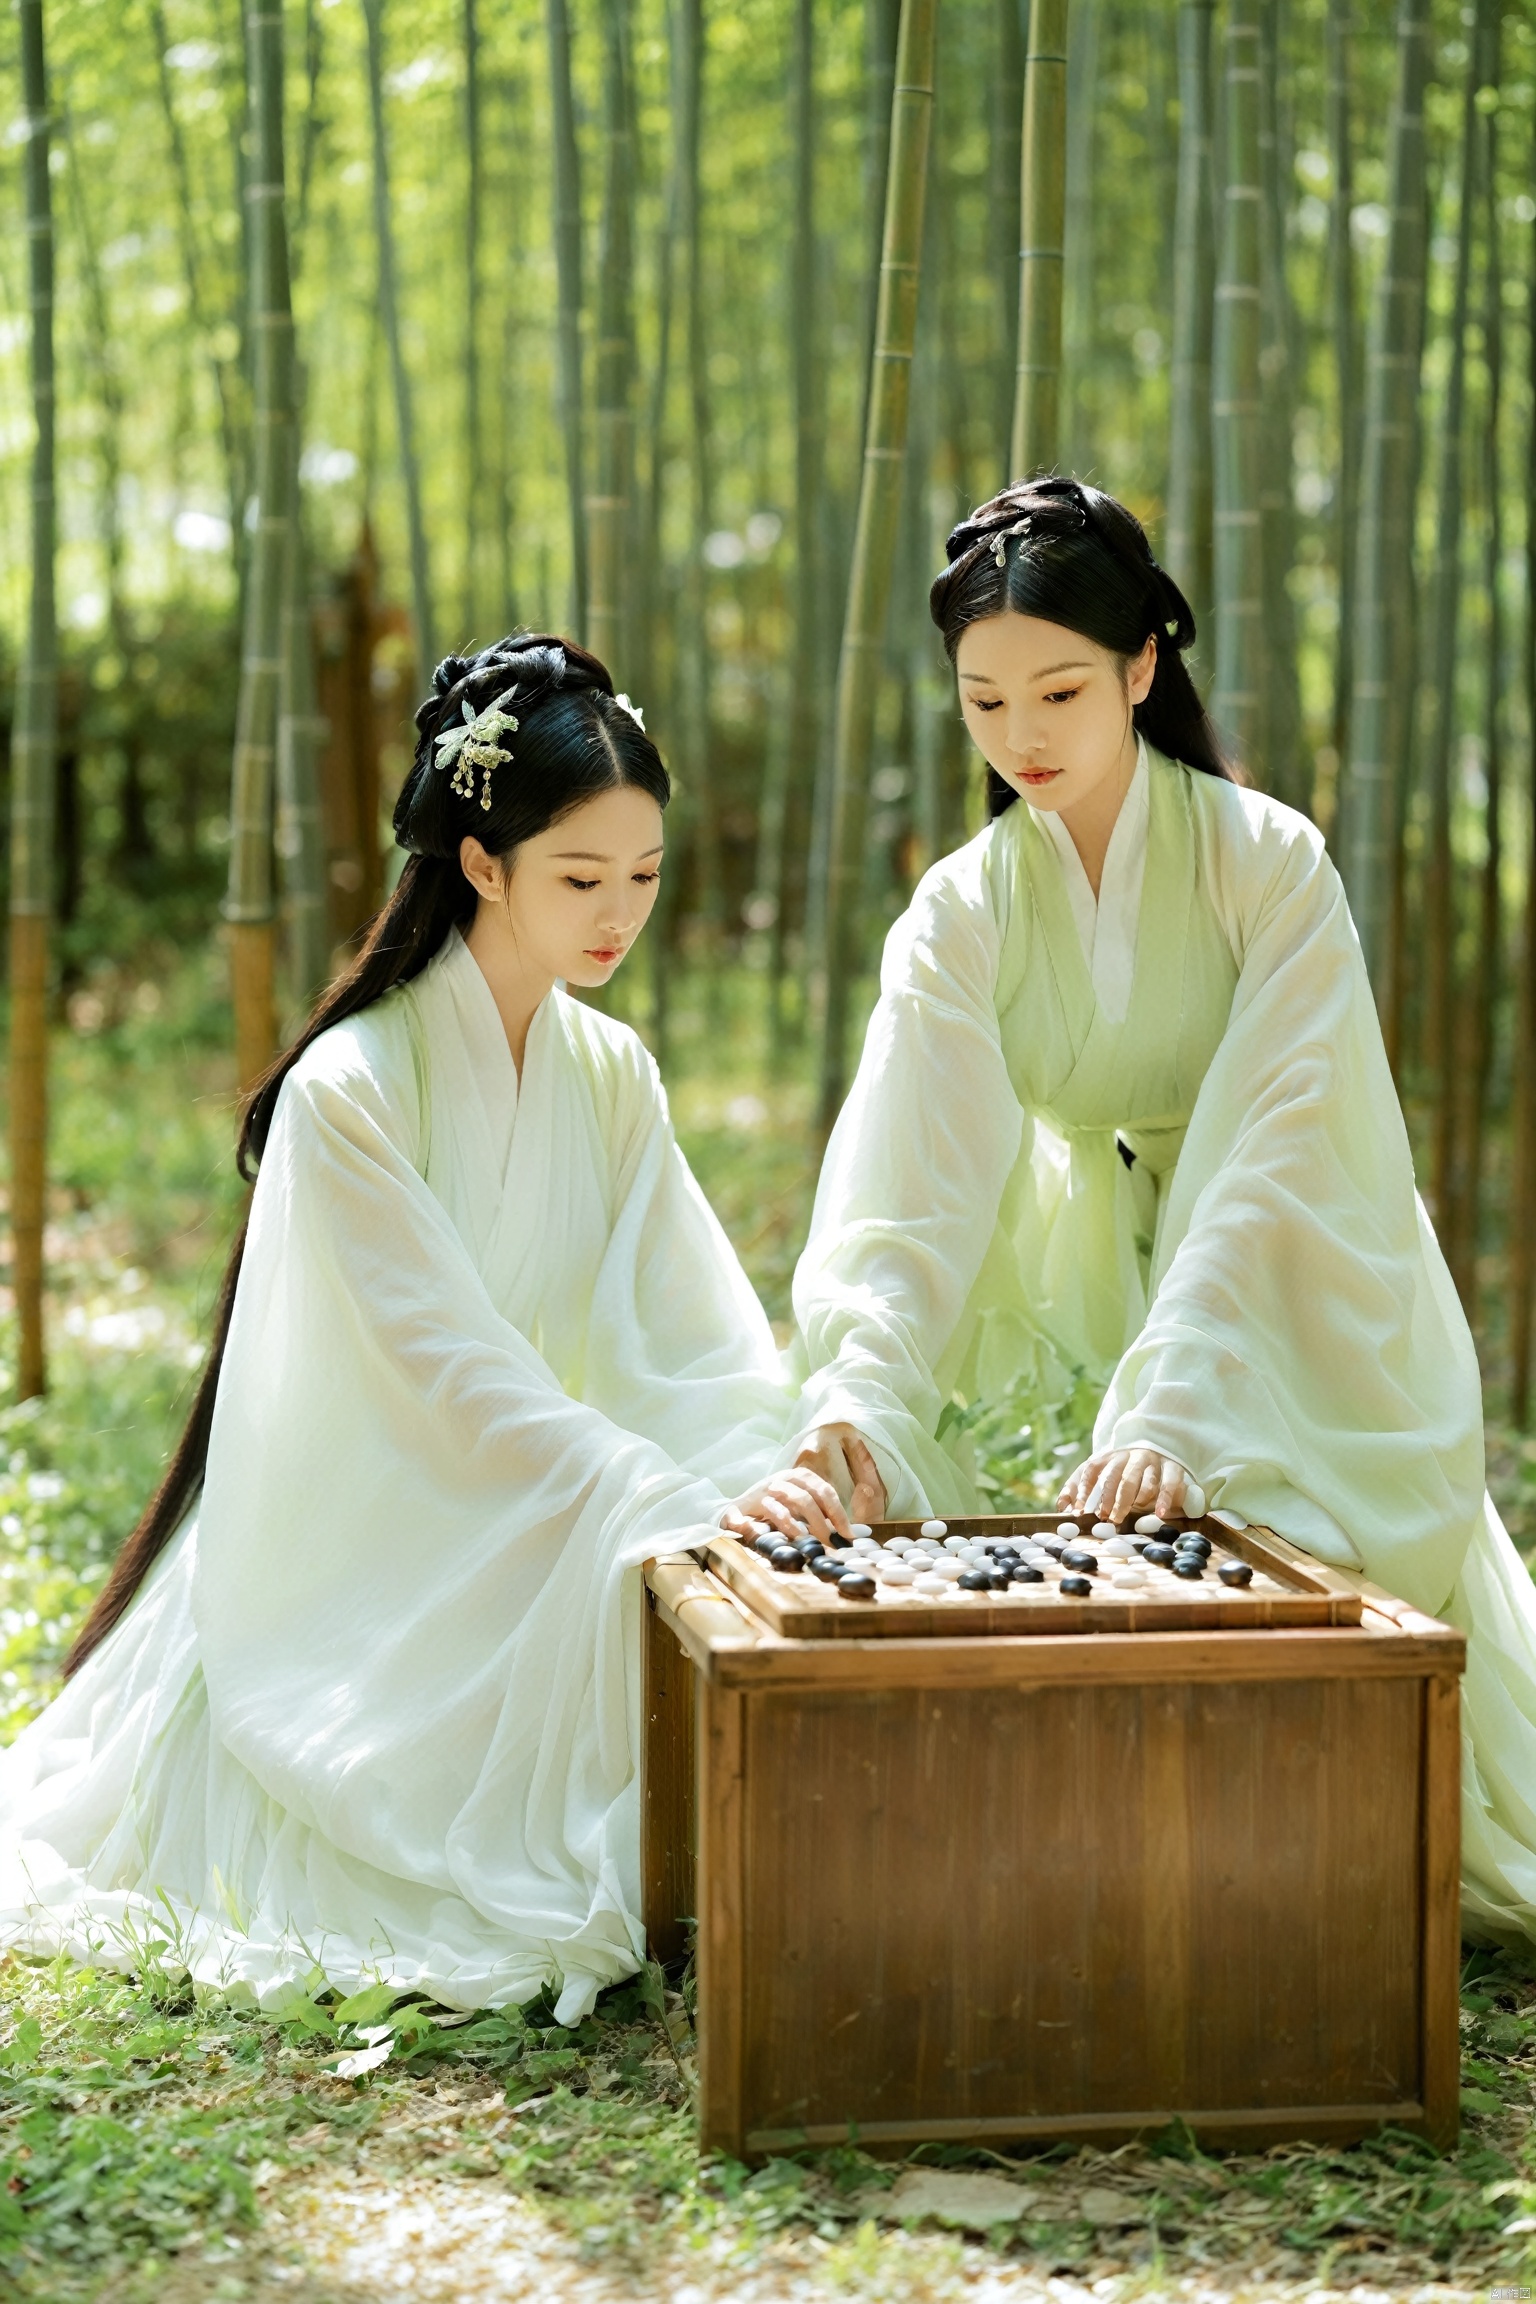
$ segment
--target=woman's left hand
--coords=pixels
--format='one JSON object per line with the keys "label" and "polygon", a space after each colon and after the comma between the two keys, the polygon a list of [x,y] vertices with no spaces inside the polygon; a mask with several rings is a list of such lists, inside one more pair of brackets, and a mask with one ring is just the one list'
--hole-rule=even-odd
{"label": "woman's left hand", "polygon": [[1199,1517],[1205,1507],[1204,1495],[1182,1465],[1149,1448],[1096,1452],[1069,1477],[1059,1495],[1057,1509],[1078,1513],[1090,1509],[1089,1499],[1099,1490],[1097,1509],[1103,1519],[1119,1523],[1141,1514],[1156,1514],[1159,1518]]}

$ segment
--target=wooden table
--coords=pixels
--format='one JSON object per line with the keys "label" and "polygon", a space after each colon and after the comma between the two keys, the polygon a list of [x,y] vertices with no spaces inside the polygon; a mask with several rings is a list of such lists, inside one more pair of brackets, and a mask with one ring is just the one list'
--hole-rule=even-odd
{"label": "wooden table", "polygon": [[[1456,2136],[1461,1635],[1354,1578],[1359,1621],[1163,1630],[787,1637],[711,1567],[688,1559],[647,1569],[643,1871],[646,1925],[657,1956],[675,1957],[696,1918],[703,2144],[742,2156],[856,2139],[875,2150],[941,2140],[1121,2139],[1180,2117],[1206,2142],[1253,2147],[1293,2137],[1344,2141],[1391,2122],[1446,2145]],[[1316,1564],[1260,1531],[1305,1576]]]}

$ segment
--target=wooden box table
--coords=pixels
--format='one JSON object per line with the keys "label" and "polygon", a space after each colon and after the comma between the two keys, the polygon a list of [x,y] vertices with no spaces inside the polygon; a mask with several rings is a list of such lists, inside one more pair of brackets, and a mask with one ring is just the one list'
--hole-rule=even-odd
{"label": "wooden box table", "polygon": [[[1215,1541],[1257,1563],[1267,1593],[1093,1597],[963,1595],[930,1608],[848,1603],[807,1577],[780,1577],[732,1538],[646,1571],[643,1863],[646,1926],[655,1955],[676,1956],[696,1919],[703,2144],[742,2156],[850,2140],[893,2151],[920,2140],[1121,2139],[1180,2118],[1206,2142],[1256,2146],[1293,2137],[1344,2141],[1388,2122],[1448,2144],[1456,2130],[1461,1635],[1355,1578],[1337,1576],[1267,1532],[1198,1523]],[[1044,1532],[1057,1521],[1019,1517],[949,1527]]]}

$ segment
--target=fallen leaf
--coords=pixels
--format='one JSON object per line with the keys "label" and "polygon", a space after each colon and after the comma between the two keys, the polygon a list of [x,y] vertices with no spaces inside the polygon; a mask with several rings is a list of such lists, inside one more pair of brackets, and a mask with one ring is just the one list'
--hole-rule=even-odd
{"label": "fallen leaf", "polygon": [[1104,2229],[1146,2224],[1149,2219],[1144,2205],[1130,2197],[1104,2187],[1089,2187],[1082,2193],[1079,2204],[1079,2218],[1095,2227]]}
{"label": "fallen leaf", "polygon": [[377,2068],[387,2060],[392,2053],[393,2039],[389,2038],[356,2052],[344,2055],[332,2069],[334,2076],[340,2079],[356,2079]]}
{"label": "fallen leaf", "polygon": [[991,2175],[922,2168],[905,2171],[891,2190],[871,2197],[868,2212],[888,2221],[928,2219],[953,2227],[983,2232],[1000,2223],[1017,2221],[1032,2204],[1033,2195],[1023,2187]]}

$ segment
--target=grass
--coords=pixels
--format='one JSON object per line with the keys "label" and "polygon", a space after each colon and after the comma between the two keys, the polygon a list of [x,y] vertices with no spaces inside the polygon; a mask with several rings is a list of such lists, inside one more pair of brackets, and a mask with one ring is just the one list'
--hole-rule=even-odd
{"label": "grass", "polygon": [[[648,1970],[572,2031],[556,2027],[548,2004],[470,2021],[382,1992],[307,2002],[280,2021],[187,1989],[167,1944],[145,1944],[131,1976],[9,1957],[0,1963],[0,2295],[60,2304],[288,2297],[319,2304],[399,2296],[717,2299],[1083,2297],[1468,2295],[1536,2286],[1536,1957],[1470,1955],[1463,1988],[1464,2137],[1451,2155],[1391,2133],[1360,2147],[1210,2156],[1178,2130],[1121,2151],[972,2156],[926,2148],[917,2165],[995,2173],[1021,2188],[1018,2216],[986,2233],[891,2221],[893,2167],[854,2151],[785,2157],[755,2171],[697,2153],[689,1982]],[[95,977],[82,1028],[61,1035],[56,1071],[51,1269],[54,1388],[46,1401],[0,1412],[0,1736],[11,1736],[50,1695],[64,1647],[153,1479],[180,1410],[237,1198],[228,1152],[228,1083],[217,973],[200,958],[161,979]],[[748,983],[722,990],[723,1025],[679,1000],[668,1077],[680,1135],[780,1327],[815,1176],[806,1149],[807,1092],[797,1072],[767,1084]],[[1016,1402],[974,1421],[983,1461],[1027,1494],[1077,1435],[1081,1402],[1024,1434]],[[1489,1472],[1518,1541],[1536,1540],[1536,1444],[1492,1428]]]}

